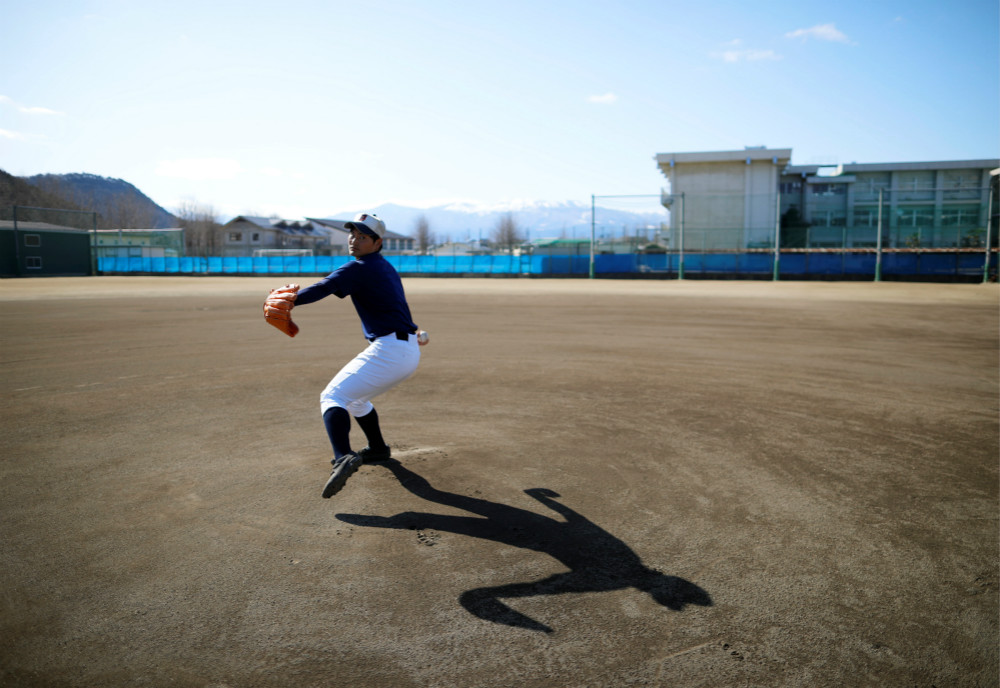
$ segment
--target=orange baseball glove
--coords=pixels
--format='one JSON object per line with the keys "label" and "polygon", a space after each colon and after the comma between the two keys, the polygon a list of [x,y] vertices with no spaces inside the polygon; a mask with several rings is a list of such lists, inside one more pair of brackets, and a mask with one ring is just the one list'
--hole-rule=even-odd
{"label": "orange baseball glove", "polygon": [[264,316],[267,323],[275,327],[290,337],[294,337],[299,331],[299,327],[292,321],[291,312],[300,285],[288,284],[283,287],[271,290],[263,305]]}

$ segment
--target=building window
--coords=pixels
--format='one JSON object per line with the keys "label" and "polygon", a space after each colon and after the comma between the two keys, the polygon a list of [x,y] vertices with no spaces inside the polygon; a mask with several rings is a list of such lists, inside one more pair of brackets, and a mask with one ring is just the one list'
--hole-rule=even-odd
{"label": "building window", "polygon": [[905,172],[898,175],[897,187],[899,191],[899,200],[905,201],[910,200],[933,200],[934,196],[935,182],[933,171],[916,171],[912,172]]}
{"label": "building window", "polygon": [[816,196],[827,196],[846,195],[846,184],[841,183],[833,184],[827,184],[811,184],[809,187],[811,195]]}
{"label": "building window", "polygon": [[24,247],[41,247],[41,235],[37,234],[24,234]]}
{"label": "building window", "polygon": [[252,243],[260,243],[260,240],[261,236],[259,232],[254,232],[256,233],[252,233],[252,235],[251,239]]}
{"label": "building window", "polygon": [[958,199],[974,199],[979,196],[980,188],[980,174],[975,170],[951,170],[943,172],[943,180],[944,198],[949,200]]}
{"label": "building window", "polygon": [[243,238],[242,232],[229,232],[228,237],[228,242],[241,242]]}
{"label": "building window", "polygon": [[944,226],[974,226],[979,224],[979,208],[977,204],[976,206],[963,206],[943,207],[941,215],[941,224]]}
{"label": "building window", "polygon": [[[885,191],[889,190],[891,182],[891,174],[887,172],[885,173],[859,173],[854,184],[855,198],[858,201],[870,201],[878,199],[880,190]],[[883,196],[888,199],[888,193]]]}
{"label": "building window", "polygon": [[897,211],[897,226],[902,227],[925,227],[932,226],[934,221],[934,213],[933,208],[925,207],[917,208],[902,208]]}
{"label": "building window", "polygon": [[855,207],[853,215],[853,226],[858,227],[878,227],[878,208],[861,208]]}
{"label": "building window", "polygon": [[27,269],[42,269],[42,258],[38,256],[27,256],[25,259],[25,264]]}
{"label": "building window", "polygon": [[801,191],[801,182],[798,181],[794,182],[785,182],[780,184],[779,187],[780,193],[784,195],[793,194],[799,194]]}
{"label": "building window", "polygon": [[815,227],[841,227],[846,226],[846,215],[844,212],[831,210],[813,210],[811,217],[811,225]]}

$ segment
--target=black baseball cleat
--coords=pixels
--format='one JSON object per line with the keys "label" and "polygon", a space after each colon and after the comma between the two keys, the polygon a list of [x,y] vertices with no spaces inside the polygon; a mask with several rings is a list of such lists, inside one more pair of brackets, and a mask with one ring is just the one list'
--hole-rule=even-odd
{"label": "black baseball cleat", "polygon": [[391,452],[390,447],[386,446],[378,449],[374,449],[369,446],[359,451],[358,454],[364,463],[380,462],[389,460],[391,457]]}
{"label": "black baseball cleat", "polygon": [[357,453],[349,453],[333,461],[333,468],[329,477],[323,489],[322,498],[329,498],[341,490],[349,477],[362,465],[362,459]]}

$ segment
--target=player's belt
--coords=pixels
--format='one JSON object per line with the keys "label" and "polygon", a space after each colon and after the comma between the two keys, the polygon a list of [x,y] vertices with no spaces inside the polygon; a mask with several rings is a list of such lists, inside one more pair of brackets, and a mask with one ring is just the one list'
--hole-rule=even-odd
{"label": "player's belt", "polygon": [[[415,331],[397,331],[394,333],[389,333],[395,335],[396,339],[403,341],[408,341],[409,334],[415,334]],[[367,338],[371,343],[382,337],[389,336],[389,334],[385,335]]]}

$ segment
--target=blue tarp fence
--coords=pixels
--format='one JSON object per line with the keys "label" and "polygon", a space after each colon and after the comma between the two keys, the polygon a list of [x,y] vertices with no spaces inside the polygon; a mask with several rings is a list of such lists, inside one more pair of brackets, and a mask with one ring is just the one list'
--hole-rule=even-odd
{"label": "blue tarp fence", "polygon": [[[149,274],[208,274],[215,275],[314,274],[325,275],[352,259],[348,256],[275,256],[269,257],[186,257],[179,258],[100,257],[97,270],[104,274],[144,273]],[[589,275],[590,255],[547,255],[403,256],[387,255],[387,259],[400,273],[436,275]],[[982,251],[898,251],[882,253],[882,277],[982,277],[985,257]],[[874,278],[877,258],[875,252],[781,252],[778,273],[785,278]],[[683,257],[684,277],[768,276],[773,274],[774,256],[769,252],[685,253]],[[615,254],[595,256],[594,275],[662,274],[665,278],[678,273],[681,258],[680,254]],[[995,274],[998,254],[992,252],[990,274]]]}

